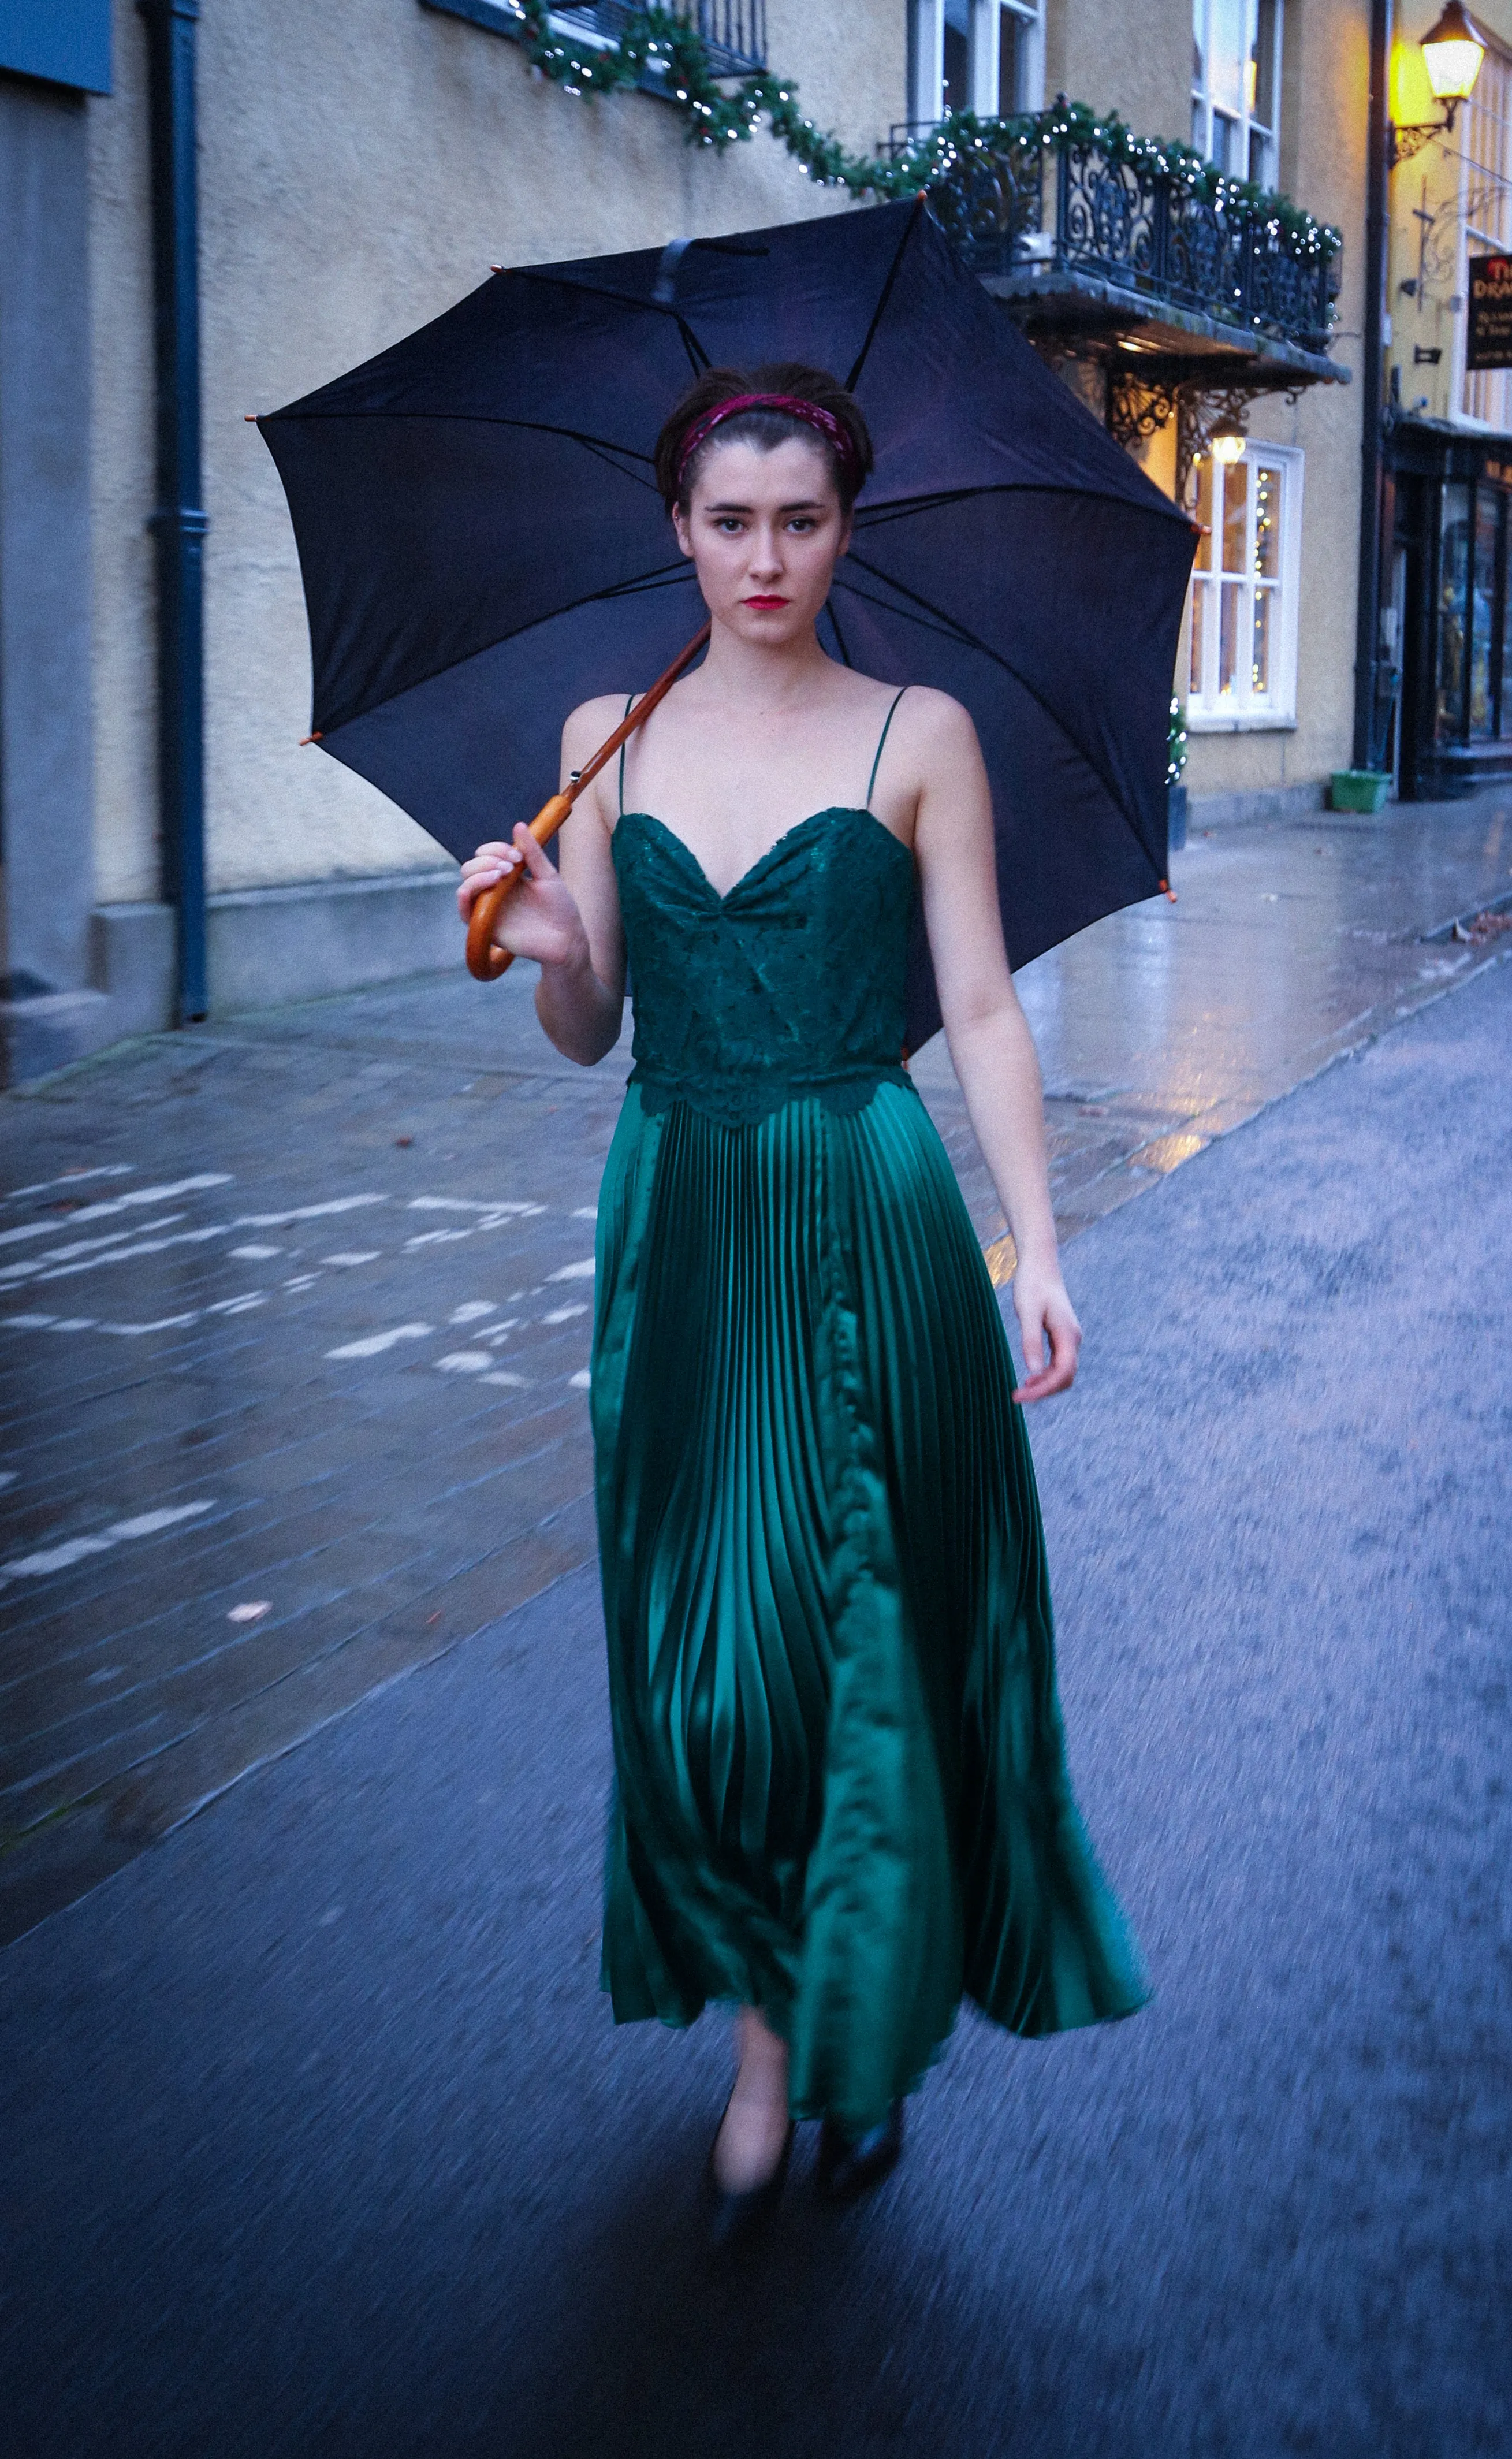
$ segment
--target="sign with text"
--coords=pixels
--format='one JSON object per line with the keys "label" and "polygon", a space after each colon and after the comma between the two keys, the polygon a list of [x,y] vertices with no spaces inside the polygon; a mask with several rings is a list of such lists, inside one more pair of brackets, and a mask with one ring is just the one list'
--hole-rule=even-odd
{"label": "sign with text", "polygon": [[1512,255],[1496,254],[1470,258],[1468,265],[1468,317],[1465,366],[1470,371],[1512,368]]}

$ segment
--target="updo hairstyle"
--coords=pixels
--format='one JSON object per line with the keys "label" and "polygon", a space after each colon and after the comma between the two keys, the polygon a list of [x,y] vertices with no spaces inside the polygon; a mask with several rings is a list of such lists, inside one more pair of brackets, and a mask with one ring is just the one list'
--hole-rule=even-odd
{"label": "updo hairstyle", "polygon": [[[660,431],[655,452],[655,476],[669,515],[675,508],[686,515],[696,475],[709,451],[721,443],[740,441],[768,452],[796,437],[812,441],[826,455],[846,516],[873,465],[873,451],[866,422],[852,396],[830,374],[802,363],[767,363],[746,373],[726,368],[708,369],[682,397]],[[766,407],[733,411],[688,453],[687,441],[696,427],[723,403],[752,394],[777,394],[810,405],[842,430],[846,448],[839,448],[818,428],[791,412]]]}

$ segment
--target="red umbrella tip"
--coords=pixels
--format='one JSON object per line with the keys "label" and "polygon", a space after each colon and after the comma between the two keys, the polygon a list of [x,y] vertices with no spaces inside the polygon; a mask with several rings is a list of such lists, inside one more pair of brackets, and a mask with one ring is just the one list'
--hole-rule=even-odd
{"label": "red umbrella tip", "polygon": [[244,423],[259,423],[259,414],[253,413],[243,413]]}
{"label": "red umbrella tip", "polygon": [[301,739],[299,747],[304,747],[309,745],[320,742],[323,738],[322,732],[318,730]]}
{"label": "red umbrella tip", "polygon": [[1160,889],[1171,903],[1179,902],[1176,893],[1170,889],[1167,881],[1164,878],[1159,881]]}

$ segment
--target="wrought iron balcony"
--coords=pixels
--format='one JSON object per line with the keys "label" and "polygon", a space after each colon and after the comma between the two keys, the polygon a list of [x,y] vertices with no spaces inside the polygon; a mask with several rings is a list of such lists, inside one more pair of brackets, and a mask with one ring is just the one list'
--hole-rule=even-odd
{"label": "wrought iron balcony", "polygon": [[[704,42],[715,75],[743,75],[766,69],[766,0],[663,0],[669,13],[689,22]],[[644,13],[622,0],[582,0],[582,5],[568,5],[566,0],[550,12],[562,31],[581,38],[618,44],[634,19]]]}
{"label": "wrought iron balcony", "polygon": [[1159,317],[1162,307],[1319,355],[1330,346],[1339,277],[1338,248],[1323,243],[1317,225],[1275,198],[1255,201],[1217,181],[1189,157],[1173,167],[1172,151],[1067,125],[1052,112],[1037,122],[944,123],[928,140],[912,129],[894,131],[893,155],[918,161],[927,149],[943,150],[945,158],[929,173],[933,208],[968,261],[1000,294],[1027,302],[1074,289],[1103,292],[1111,309],[1146,303],[1145,314]]}
{"label": "wrought iron balcony", "polygon": [[[662,0],[669,12],[691,26],[704,40],[712,72],[719,76],[743,76],[766,70],[766,0]],[[645,11],[621,0],[564,0],[550,10],[551,30],[576,43],[605,50],[616,47]],[[520,40],[525,23],[516,0],[421,0],[421,5],[439,13],[464,18],[487,31]],[[665,73],[662,64],[651,64],[641,81],[652,94],[665,91]]]}

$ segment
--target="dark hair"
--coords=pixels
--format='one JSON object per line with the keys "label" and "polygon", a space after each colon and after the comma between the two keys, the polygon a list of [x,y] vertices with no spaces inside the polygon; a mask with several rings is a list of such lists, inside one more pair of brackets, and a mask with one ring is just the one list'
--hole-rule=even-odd
{"label": "dark hair", "polygon": [[[847,515],[873,465],[873,452],[866,422],[852,396],[830,373],[802,363],[767,363],[746,373],[726,368],[709,369],[690,388],[662,428],[655,450],[655,477],[668,511],[689,507],[693,480],[706,451],[715,443],[739,440],[767,452],[797,436],[810,438],[826,455]],[[782,394],[822,410],[844,431],[852,452],[844,457],[818,429],[779,409],[755,409],[732,413],[684,462],[685,441],[699,422],[723,402],[752,393]]]}

